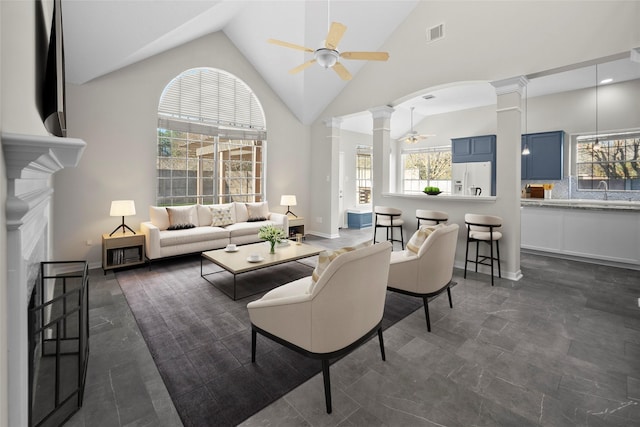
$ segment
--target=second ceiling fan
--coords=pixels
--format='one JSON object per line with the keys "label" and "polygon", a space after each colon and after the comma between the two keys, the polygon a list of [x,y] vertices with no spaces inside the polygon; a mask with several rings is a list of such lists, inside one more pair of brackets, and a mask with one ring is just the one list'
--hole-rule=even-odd
{"label": "second ceiling fan", "polygon": [[314,58],[290,70],[289,73],[294,74],[300,72],[316,62],[325,68],[332,68],[342,80],[350,80],[352,76],[339,60],[341,58],[353,60],[369,60],[384,61],[388,60],[389,56],[388,52],[344,52],[340,53],[337,49],[338,44],[342,38],[347,28],[345,25],[338,22],[332,22],[323,47],[314,50],[310,48],[295,44],[270,38],[268,42],[277,45],[307,52],[314,54]]}

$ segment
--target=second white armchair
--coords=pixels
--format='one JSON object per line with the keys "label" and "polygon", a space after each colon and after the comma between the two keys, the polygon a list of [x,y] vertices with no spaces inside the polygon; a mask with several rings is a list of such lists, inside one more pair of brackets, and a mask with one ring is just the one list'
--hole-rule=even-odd
{"label": "second white armchair", "polygon": [[428,331],[431,331],[430,319],[428,305],[428,298],[433,297],[446,290],[448,294],[450,308],[453,308],[450,288],[453,284],[452,280],[459,225],[455,224],[447,225],[441,225],[421,227],[414,235],[407,244],[407,250],[392,252],[389,272],[388,285],[389,290],[413,296],[422,298],[424,307]]}

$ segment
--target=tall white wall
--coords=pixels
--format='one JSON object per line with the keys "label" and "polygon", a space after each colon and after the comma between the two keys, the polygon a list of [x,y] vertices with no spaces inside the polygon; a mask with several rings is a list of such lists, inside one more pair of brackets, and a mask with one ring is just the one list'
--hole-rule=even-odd
{"label": "tall white wall", "polygon": [[54,181],[56,196],[54,208],[54,254],[67,259],[87,259],[93,267],[101,264],[101,234],[111,232],[118,224],[118,219],[109,216],[110,202],[117,199],[134,199],[138,215],[126,218],[126,223],[136,230],[140,223],[149,219],[148,207],[155,203],[156,188],[157,108],[162,91],[171,80],[185,70],[197,67],[210,67],[222,69],[242,79],[257,95],[265,111],[268,133],[266,195],[272,210],[284,213],[287,208],[279,206],[280,194],[296,194],[298,202],[296,212],[303,216],[307,214],[310,158],[308,128],[299,122],[221,31],[158,55],[82,85],[67,85],[67,117],[69,136],[78,137],[88,142],[79,168],[60,171]]}

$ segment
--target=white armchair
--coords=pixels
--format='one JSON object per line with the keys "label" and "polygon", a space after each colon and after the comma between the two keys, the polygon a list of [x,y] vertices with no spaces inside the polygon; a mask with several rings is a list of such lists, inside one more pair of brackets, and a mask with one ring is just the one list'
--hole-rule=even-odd
{"label": "white armchair", "polygon": [[314,284],[311,277],[306,277],[281,286],[265,294],[261,299],[252,302],[247,305],[252,326],[252,362],[255,362],[257,332],[308,357],[321,360],[323,373],[327,413],[331,413],[331,401],[329,367],[329,360],[349,353],[377,333],[383,360],[385,360],[381,323],[384,310],[389,263],[392,245],[387,241],[338,255],[325,269]]}
{"label": "white armchair", "polygon": [[[389,271],[388,290],[422,298],[423,300],[428,332],[431,331],[428,303],[428,298],[438,295],[446,289],[451,309],[452,303],[450,288],[452,284],[453,268],[459,227],[457,224],[441,225],[421,228],[432,231],[420,246],[416,247],[412,245],[414,237],[408,242],[406,250],[400,252],[396,251],[391,254],[391,263]],[[419,229],[414,236],[418,236]],[[410,248],[416,249],[414,253]]]}

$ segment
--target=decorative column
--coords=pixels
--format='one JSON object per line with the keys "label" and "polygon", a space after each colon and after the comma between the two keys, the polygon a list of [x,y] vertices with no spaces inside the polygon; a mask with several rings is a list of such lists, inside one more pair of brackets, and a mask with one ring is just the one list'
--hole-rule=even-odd
{"label": "decorative column", "polygon": [[327,143],[330,148],[330,169],[328,177],[329,179],[327,183],[330,189],[330,194],[328,208],[329,208],[327,217],[330,219],[329,234],[331,238],[339,237],[339,181],[339,162],[340,140],[340,126],[342,122],[342,118],[332,118],[324,120],[327,130]]}
{"label": "decorative column", "polygon": [[390,143],[390,122],[392,114],[395,110],[389,106],[381,106],[370,109],[373,119],[373,132],[372,171],[373,175],[372,184],[372,206],[378,204],[381,199],[383,194],[390,192],[390,154],[391,150]]}
{"label": "decorative column", "polygon": [[514,277],[508,277],[517,280],[522,277],[520,266],[521,222],[520,204],[521,192],[521,156],[522,112],[521,108],[522,98],[522,90],[528,83],[527,77],[521,76],[510,78],[490,83],[496,88],[497,98],[496,186],[497,203],[503,219],[503,238],[500,243],[501,249],[501,258],[506,265],[502,267],[503,271],[514,272]]}

